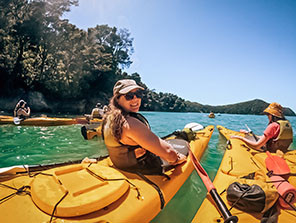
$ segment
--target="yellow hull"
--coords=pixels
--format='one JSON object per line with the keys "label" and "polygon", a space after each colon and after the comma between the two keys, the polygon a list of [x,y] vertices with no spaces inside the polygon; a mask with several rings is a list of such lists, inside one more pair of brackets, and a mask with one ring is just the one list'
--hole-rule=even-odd
{"label": "yellow hull", "polygon": [[88,124],[81,127],[81,133],[84,138],[84,139],[89,140],[96,138],[102,135],[101,130],[102,127],[101,122],[99,122],[92,124]]}
{"label": "yellow hull", "polygon": [[[139,199],[137,190],[132,186],[118,199],[104,208],[85,215],[74,217],[53,217],[54,222],[142,222],[150,222],[161,210],[161,202],[160,196],[156,189],[136,174],[130,173],[116,169],[115,170],[120,173],[131,183],[136,186],[140,194]],[[49,222],[51,216],[40,210],[32,201],[31,195],[20,194],[5,200],[0,204],[0,211],[1,221],[8,223],[11,222]],[[164,173],[169,176],[170,180],[163,176],[151,176],[145,175],[148,179],[157,185],[161,191],[166,205],[173,197],[193,171],[193,166],[189,156],[187,162],[176,167]],[[197,132],[197,136],[195,140],[190,143],[191,150],[199,160],[202,156],[208,144],[215,126],[209,126],[204,129]],[[35,185],[31,182],[41,174],[31,178],[26,175],[21,176],[10,179],[3,180],[0,173],[1,183],[11,187],[18,188],[28,185]],[[15,192],[13,189],[1,186],[0,194],[0,198],[6,197]],[[109,158],[106,158],[93,165],[99,165],[114,169]],[[68,186],[73,187],[80,186],[82,180],[69,178],[70,183]],[[42,172],[44,173],[60,172],[55,175],[62,175],[59,170],[65,171],[61,167]],[[78,164],[68,165],[75,169]],[[37,184],[42,191],[42,185]],[[48,188],[53,183],[47,184]],[[42,193],[37,191],[35,194]],[[42,198],[42,194],[39,196]],[[39,203],[41,201],[37,199]]]}
{"label": "yellow hull", "polygon": [[[240,177],[245,176],[260,169],[267,171],[265,167],[264,161],[266,157],[266,153],[261,153],[249,148],[241,141],[237,139],[231,139],[231,147],[225,150],[225,153],[213,183],[220,194],[223,191],[236,179]],[[223,219],[214,204],[209,194],[206,197],[195,216],[192,222],[207,223],[223,222]],[[259,223],[262,217],[262,213],[247,213],[233,207],[230,214],[237,216],[240,222],[246,222]],[[296,215],[295,211],[281,209],[279,215],[278,222],[289,223],[296,222]],[[296,159],[296,151],[287,152],[284,157],[290,168],[292,173],[296,173],[296,167],[295,163]],[[227,129],[221,126],[217,126],[220,134],[229,141],[231,135],[239,135],[244,136],[244,134]],[[226,191],[220,196],[229,209],[231,207],[228,203],[226,197]],[[296,176],[289,176],[289,182],[296,187]]]}
{"label": "yellow hull", "polygon": [[12,118],[12,116],[0,115],[0,119],[3,119]]}
{"label": "yellow hull", "polygon": [[207,116],[210,118],[215,118],[215,114],[213,113],[211,113]]}
{"label": "yellow hull", "polygon": [[100,126],[96,128],[93,130],[88,130],[87,133],[87,138],[88,140],[92,139],[96,137],[98,137],[102,135],[101,130],[101,124]]}
{"label": "yellow hull", "polygon": [[[42,117],[36,117],[34,118],[29,118],[22,121],[18,125],[41,126],[51,126],[68,125],[77,124],[77,123],[76,119],[70,118],[60,118]],[[12,116],[5,116],[1,117],[0,115],[0,124],[14,124],[14,121]]]}

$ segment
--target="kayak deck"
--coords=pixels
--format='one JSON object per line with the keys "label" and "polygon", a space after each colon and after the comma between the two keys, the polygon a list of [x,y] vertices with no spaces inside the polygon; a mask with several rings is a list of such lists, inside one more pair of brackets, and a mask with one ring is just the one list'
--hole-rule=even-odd
{"label": "kayak deck", "polygon": [[[240,177],[245,176],[253,172],[260,170],[267,172],[264,162],[266,155],[265,153],[255,151],[238,139],[230,139],[230,135],[239,135],[244,136],[243,133],[238,132],[227,129],[221,126],[217,126],[220,134],[222,136],[231,143],[225,151],[223,158],[213,183],[220,194],[222,192],[220,196],[229,209],[231,207],[226,198],[226,192],[224,192],[230,184]],[[208,223],[223,222],[221,215],[216,208],[211,196],[207,195],[192,221],[193,222]],[[238,217],[239,222],[260,222],[263,215],[262,213],[247,213],[233,207],[231,210],[231,214]],[[278,221],[288,223],[296,222],[296,215],[295,211],[281,209],[279,214]],[[284,157],[290,167],[292,173],[296,173],[296,167],[295,163],[296,159],[296,151],[292,151],[285,154]],[[289,179],[290,184],[296,186],[296,176],[290,176]]]}
{"label": "kayak deck", "polygon": [[[160,192],[162,194],[165,206],[169,202],[186,180],[193,170],[193,166],[189,156],[186,162],[164,173],[171,178],[168,180],[165,176],[153,175],[145,175],[145,177],[155,184],[156,184],[160,191],[156,190],[153,185],[149,184],[138,175],[113,168],[109,158],[106,158],[93,165],[99,165],[105,168],[111,168],[121,174],[129,181],[129,188],[115,201],[101,209],[84,215],[73,217],[53,217],[54,222],[143,222],[150,222],[161,210],[161,199]],[[0,214],[3,222],[20,222],[24,220],[28,222],[46,222],[50,221],[51,215],[42,211],[32,202],[32,198],[23,191],[22,196],[16,195],[5,200],[0,203]],[[190,146],[192,151],[198,159],[200,159],[208,144],[214,129],[214,126],[209,126],[204,129],[197,132],[196,139],[190,142]],[[8,187],[19,188],[28,185],[32,185],[32,181],[41,174],[31,177],[25,175],[3,180],[1,183],[10,187],[1,186],[0,195],[1,199],[15,192],[15,190]],[[42,174],[52,173],[52,171],[57,171],[81,165],[82,164],[74,164],[66,167],[56,168],[42,172]],[[71,179],[73,183],[79,184],[81,183]],[[0,181],[3,179],[0,174]],[[46,190],[41,193],[47,193]]]}

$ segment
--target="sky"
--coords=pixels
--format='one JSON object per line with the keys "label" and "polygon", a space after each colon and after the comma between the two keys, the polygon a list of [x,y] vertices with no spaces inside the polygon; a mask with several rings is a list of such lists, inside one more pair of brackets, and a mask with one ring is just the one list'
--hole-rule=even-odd
{"label": "sky", "polygon": [[97,25],[106,25],[123,29],[127,29],[133,39],[134,52],[131,57],[132,65],[124,71],[130,74],[137,72],[149,89],[153,89],[157,92],[171,93],[190,101],[210,105],[227,105],[257,99],[263,100],[268,103],[277,102],[284,106],[296,111],[296,1],[291,0],[154,0],[79,0],[79,7],[71,7],[71,11],[63,16],[79,28],[86,30]]}

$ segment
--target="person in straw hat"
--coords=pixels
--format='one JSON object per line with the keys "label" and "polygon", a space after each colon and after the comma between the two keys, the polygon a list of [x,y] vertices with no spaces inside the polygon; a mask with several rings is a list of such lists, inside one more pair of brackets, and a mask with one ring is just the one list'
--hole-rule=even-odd
{"label": "person in straw hat", "polygon": [[[174,166],[182,163],[186,161],[186,156],[176,151],[173,145],[155,135],[151,130],[148,122],[145,117],[138,113],[141,105],[142,95],[144,88],[140,86],[132,79],[124,79],[116,82],[113,89],[113,94],[109,104],[109,109],[103,119],[102,130],[102,135],[106,146],[108,150],[111,161],[117,168],[132,172],[141,172],[145,174],[162,174],[164,165]],[[85,158],[83,162],[95,162],[96,160]]]}
{"label": "person in straw hat", "polygon": [[[241,140],[248,144],[251,148],[261,151],[267,150],[273,153],[280,149],[283,153],[287,152],[290,145],[293,141],[293,134],[292,127],[290,123],[284,116],[282,107],[279,103],[273,102],[262,112],[268,117],[269,123],[262,136],[260,136],[258,141],[251,140],[247,138],[234,135],[230,138],[236,138]],[[244,130],[241,130],[240,132],[249,133]]]}

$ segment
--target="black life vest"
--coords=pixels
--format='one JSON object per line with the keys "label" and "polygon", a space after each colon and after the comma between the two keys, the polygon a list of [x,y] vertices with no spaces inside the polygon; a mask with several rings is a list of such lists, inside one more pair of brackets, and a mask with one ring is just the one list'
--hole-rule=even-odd
{"label": "black life vest", "polygon": [[[136,148],[140,148],[140,146],[136,146],[126,145],[120,142],[113,136],[111,126],[112,119],[112,115],[107,117],[102,134],[103,132],[104,141],[109,153],[110,158],[113,163],[117,168],[125,170],[131,172],[140,172],[144,174],[162,174],[163,171],[162,166],[162,162],[160,158],[154,154],[148,151],[141,157],[137,159],[134,151]],[[142,122],[150,129],[149,123],[145,117],[138,113],[129,113],[130,116],[136,118]]]}

